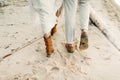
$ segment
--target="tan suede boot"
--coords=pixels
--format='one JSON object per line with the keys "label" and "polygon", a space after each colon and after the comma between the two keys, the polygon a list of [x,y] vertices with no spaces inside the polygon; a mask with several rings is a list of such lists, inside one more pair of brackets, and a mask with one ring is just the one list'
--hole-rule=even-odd
{"label": "tan suede boot", "polygon": [[66,44],[65,46],[68,52],[70,53],[74,53],[75,49],[75,45],[73,44]]}
{"label": "tan suede boot", "polygon": [[52,28],[51,32],[51,36],[53,36],[57,31],[57,24],[54,24],[56,25]]}
{"label": "tan suede boot", "polygon": [[50,57],[51,55],[54,51],[53,47],[52,42],[51,36],[47,37],[49,38],[44,37],[44,39],[46,47],[47,57]]}
{"label": "tan suede boot", "polygon": [[[56,25],[52,28],[51,32],[51,36],[53,36],[57,31],[57,24],[54,24]],[[56,15],[56,17],[59,17],[61,13],[63,6],[63,5],[57,10]]]}
{"label": "tan suede boot", "polygon": [[59,17],[61,13],[63,8],[63,3],[60,8],[57,10],[56,15],[58,17]]}
{"label": "tan suede boot", "polygon": [[[59,9],[58,9],[56,13],[56,17],[59,17],[61,13],[63,8],[63,3]],[[54,24],[56,25],[52,28],[51,32],[51,36],[52,36],[56,33],[54,32],[57,32],[57,24]]]}

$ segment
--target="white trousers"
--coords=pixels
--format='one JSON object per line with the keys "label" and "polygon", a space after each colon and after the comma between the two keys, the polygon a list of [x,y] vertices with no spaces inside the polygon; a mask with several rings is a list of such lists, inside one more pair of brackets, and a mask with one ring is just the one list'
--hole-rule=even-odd
{"label": "white trousers", "polygon": [[29,0],[30,2],[30,6],[31,4],[32,10],[33,8],[35,12],[36,11],[39,15],[40,19],[41,24],[40,22],[42,28],[43,34],[48,33],[49,33],[52,28],[53,28],[56,23],[56,15],[55,14],[57,10],[60,6],[62,4],[62,0]]}
{"label": "white trousers", "polygon": [[[55,14],[57,10],[61,5],[63,0],[30,0],[32,6],[35,10],[36,11],[39,13],[40,19],[42,30],[44,34],[47,33],[49,33],[52,28],[53,28],[56,23],[56,18]],[[67,43],[73,43],[75,30],[76,16],[77,4],[78,0],[64,0],[65,14],[65,23],[66,37]],[[79,7],[80,11],[80,29],[88,29],[89,17],[90,10],[89,9],[89,0],[80,0],[80,7],[79,5],[80,9]]]}
{"label": "white trousers", "polygon": [[[76,16],[77,2],[79,0],[64,0],[65,12],[65,22],[66,36],[67,43],[73,43],[75,32],[75,28],[76,24],[75,26],[76,20]],[[80,26],[79,24],[80,28],[80,29],[84,29],[88,30],[89,18],[90,12],[89,1],[91,0],[81,0],[79,1],[80,5],[79,3],[80,15],[80,20],[79,18],[80,22]]]}

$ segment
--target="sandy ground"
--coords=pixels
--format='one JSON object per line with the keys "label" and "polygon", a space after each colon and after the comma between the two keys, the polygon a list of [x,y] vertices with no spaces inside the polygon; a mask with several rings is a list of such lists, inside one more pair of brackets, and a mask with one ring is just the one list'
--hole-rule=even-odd
{"label": "sandy ground", "polygon": [[[52,37],[53,39],[55,51],[53,55],[49,58],[46,57],[44,41],[43,40],[40,26],[36,25],[33,25],[31,22],[30,13],[28,5],[29,4],[21,1],[21,3],[15,2],[14,4],[0,8],[0,80],[119,80],[120,78],[120,57],[119,44],[116,44],[116,41],[111,41],[111,38],[109,38],[109,35],[105,35],[101,32],[102,31],[92,24],[90,25],[89,30],[89,49],[85,51],[79,51],[78,46],[77,48],[75,52],[76,53],[71,54],[67,52],[64,45],[65,43],[65,33],[63,20],[62,16],[59,20],[57,33]],[[114,10],[113,8],[111,9],[107,7],[107,6],[111,7],[109,5],[105,5],[106,0],[96,0],[91,3],[93,8],[98,15],[98,16],[102,18],[105,23],[110,25],[106,28],[106,27],[103,28],[107,30],[108,34],[112,34],[109,32],[113,32],[114,36],[113,38],[117,38],[116,40],[120,39],[116,34],[119,34],[120,30],[120,25],[119,17],[112,16],[115,14],[107,15],[110,14],[107,10]],[[79,46],[79,38],[80,34],[79,27],[79,22],[77,22],[76,30],[76,37],[75,41]],[[100,6],[98,8],[96,4]],[[115,34],[114,31],[118,31]],[[77,15],[77,19],[78,21],[78,17]],[[102,9],[103,11],[100,10]],[[113,20],[110,19],[112,18]]]}

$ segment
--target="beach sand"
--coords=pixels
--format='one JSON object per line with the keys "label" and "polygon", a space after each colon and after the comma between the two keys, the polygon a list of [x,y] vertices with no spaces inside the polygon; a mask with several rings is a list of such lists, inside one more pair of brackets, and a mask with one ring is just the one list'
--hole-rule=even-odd
{"label": "beach sand", "polygon": [[77,44],[76,51],[72,54],[67,52],[65,48],[65,30],[63,14],[60,16],[57,28],[57,33],[52,37],[55,51],[53,55],[49,58],[46,57],[45,47],[44,42],[44,40],[42,36],[42,32],[41,28],[38,24],[34,24],[31,19],[29,7],[27,2],[23,0],[18,1],[12,0],[15,2],[10,2],[8,6],[2,7],[0,9],[0,80],[119,80],[120,78],[120,44],[119,46],[120,40],[119,36],[120,34],[120,18],[118,12],[115,7],[110,7],[112,6],[111,2],[108,2],[108,0],[98,0],[91,2],[93,13],[91,13],[91,18],[93,22],[89,25],[89,47],[87,50],[83,51],[79,51],[79,44],[80,34],[78,17],[79,11],[78,11],[76,19],[76,30],[75,43]]}

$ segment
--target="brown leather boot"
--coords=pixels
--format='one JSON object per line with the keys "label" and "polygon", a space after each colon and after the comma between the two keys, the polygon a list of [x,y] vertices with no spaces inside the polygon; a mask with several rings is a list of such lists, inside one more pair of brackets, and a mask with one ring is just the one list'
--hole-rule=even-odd
{"label": "brown leather boot", "polygon": [[69,53],[73,53],[75,50],[75,45],[73,44],[66,44],[65,46],[67,50]]}
{"label": "brown leather boot", "polygon": [[[57,31],[57,24],[54,24],[56,25],[52,28],[51,32],[51,36],[53,36]],[[63,7],[63,3],[59,9],[58,9],[56,13],[56,17],[59,17],[61,13]]]}
{"label": "brown leather boot", "polygon": [[53,47],[52,42],[51,36],[47,37],[49,38],[44,37],[44,39],[46,47],[47,57],[51,57],[50,56],[54,51]]}
{"label": "brown leather boot", "polygon": [[60,8],[57,10],[56,15],[58,17],[59,17],[61,13],[63,8],[63,3]]}
{"label": "brown leather boot", "polygon": [[56,25],[52,28],[51,32],[51,36],[53,36],[57,31],[57,24],[54,24]]}
{"label": "brown leather boot", "polygon": [[[57,31],[57,24],[55,24],[53,28],[51,30],[51,36],[53,36]],[[58,18],[59,16],[59,12],[57,10],[56,15]]]}

